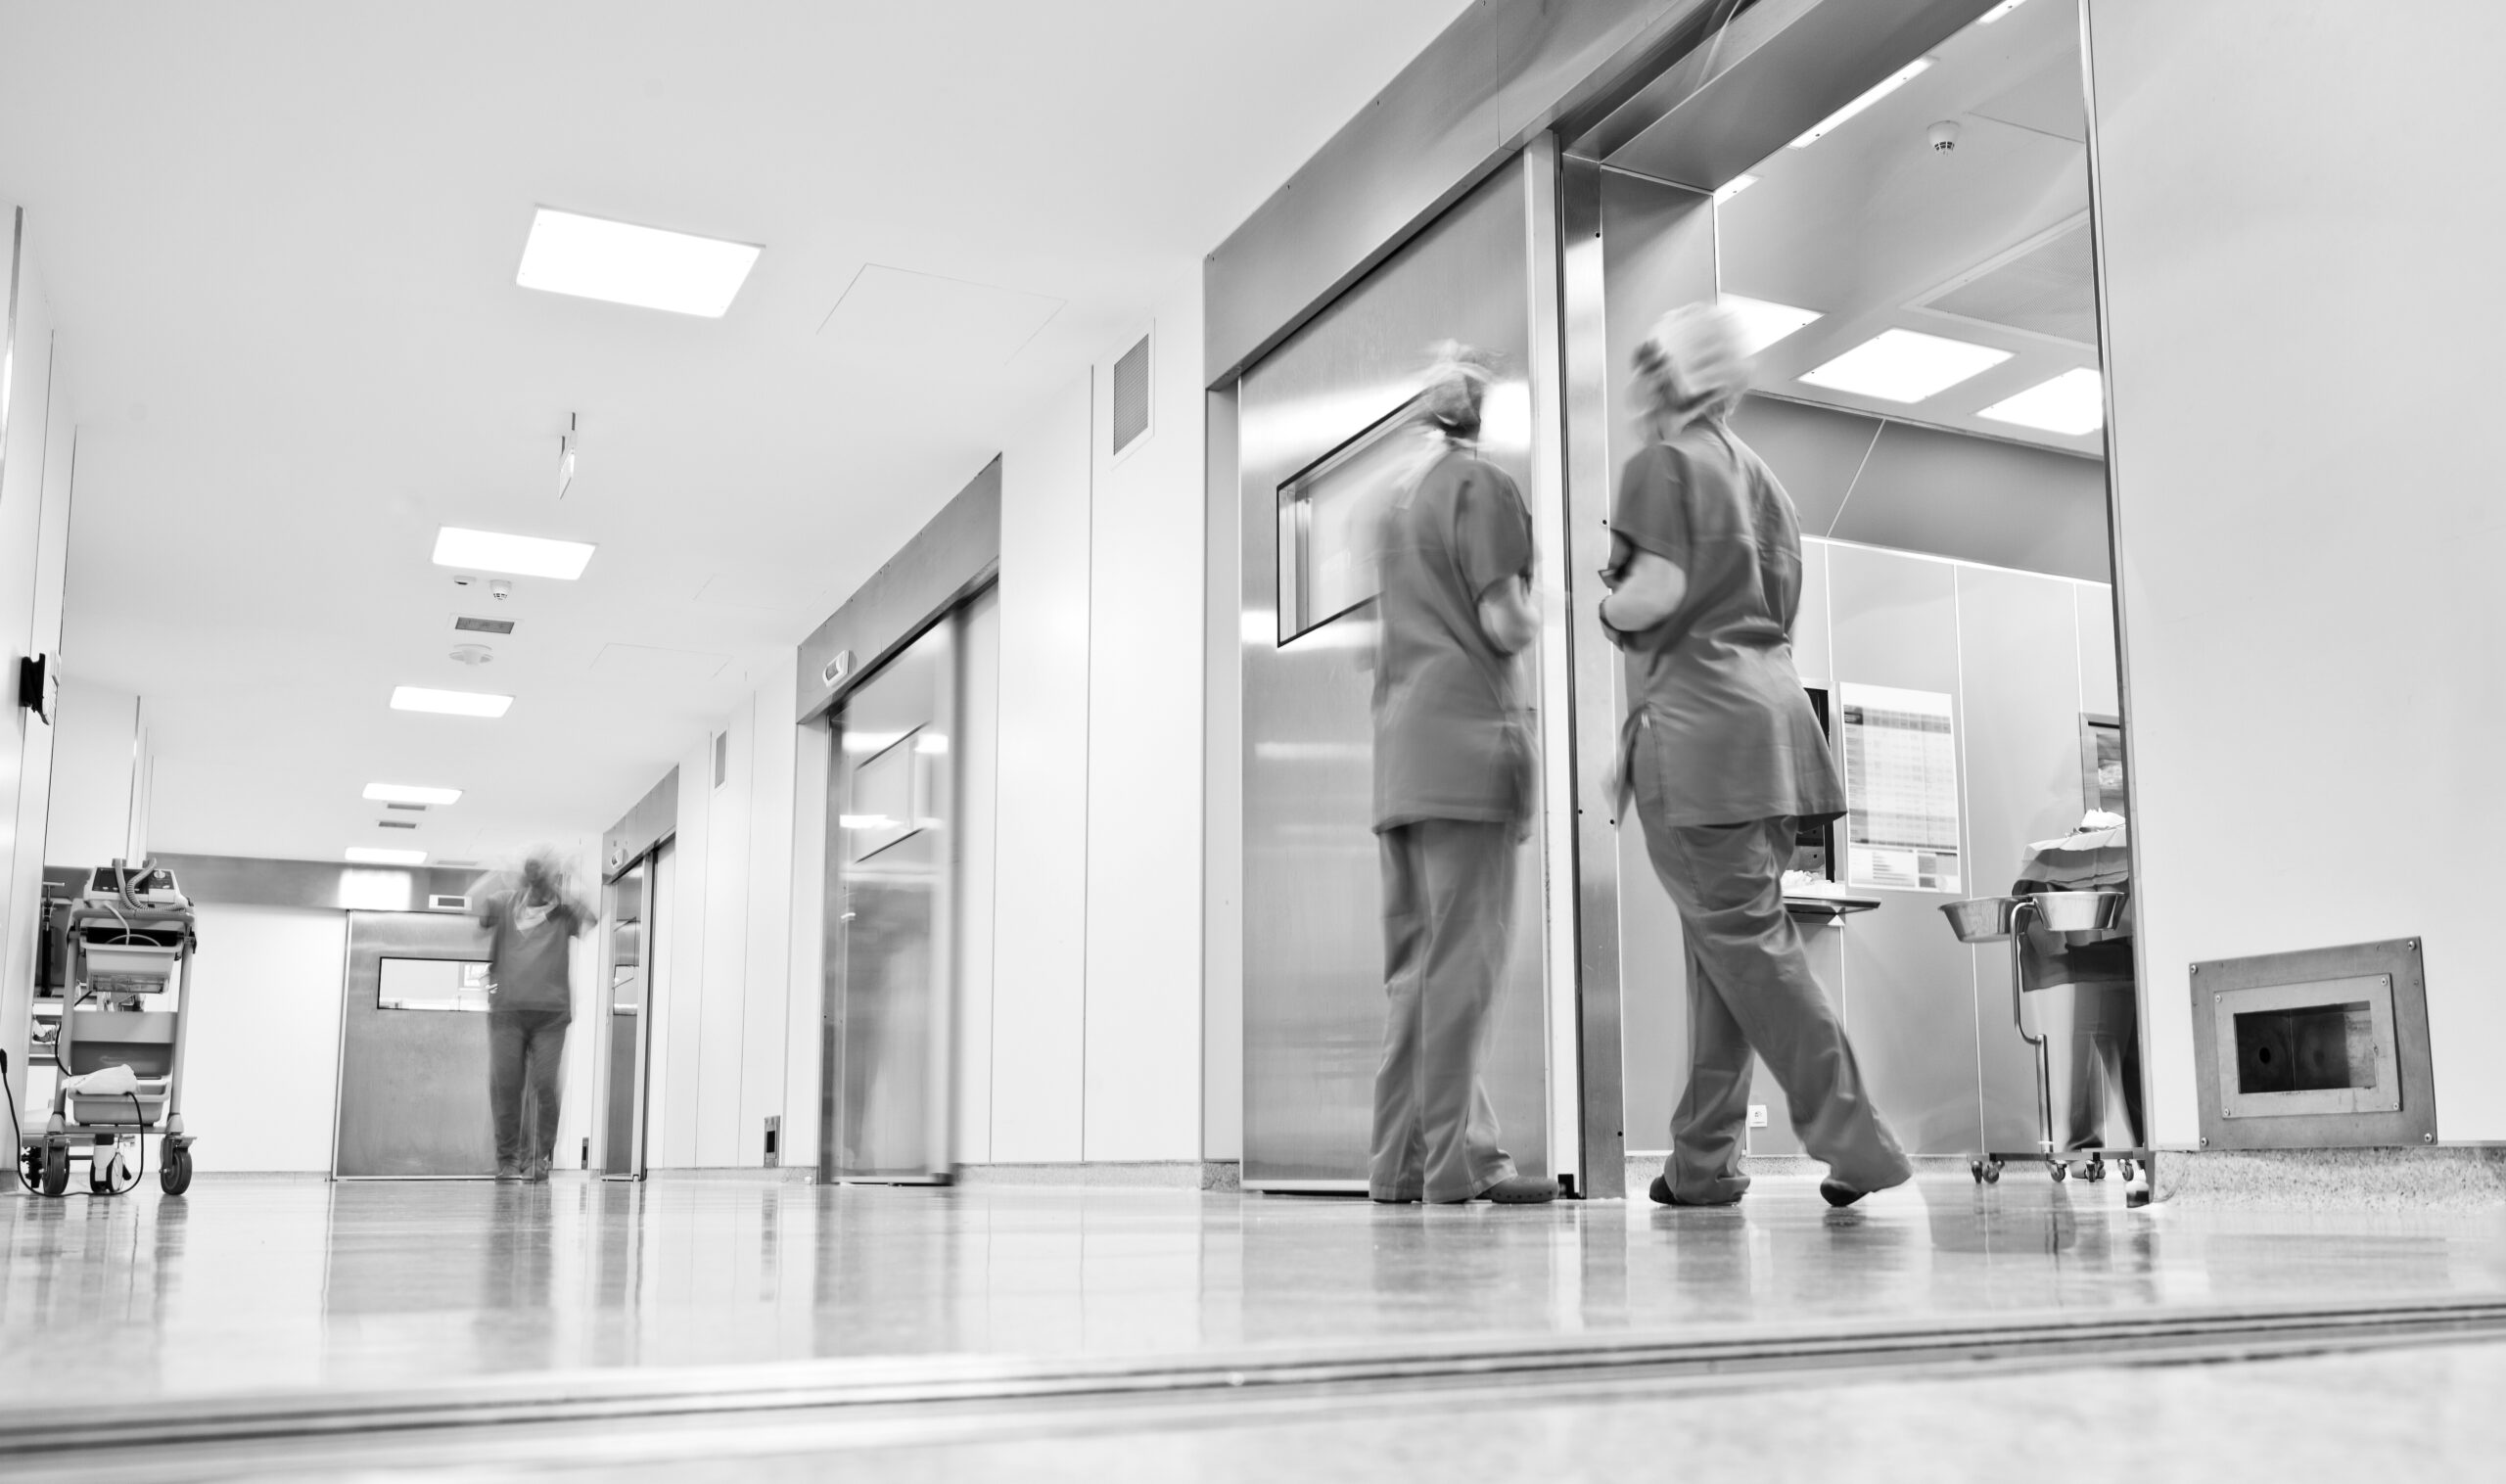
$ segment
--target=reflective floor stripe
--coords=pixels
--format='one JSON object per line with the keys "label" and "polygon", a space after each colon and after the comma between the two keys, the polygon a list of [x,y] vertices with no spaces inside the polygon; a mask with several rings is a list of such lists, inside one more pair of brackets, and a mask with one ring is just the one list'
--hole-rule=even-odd
{"label": "reflective floor stripe", "polygon": [[399,1391],[214,1399],[122,1399],[104,1409],[0,1409],[0,1465],[107,1477],[346,1466],[357,1459],[402,1463],[538,1457],[577,1460],[620,1448],[643,1456],[702,1437],[710,1453],[735,1432],[745,1453],[766,1447],[949,1441],[1085,1428],[1173,1425],[1271,1409],[1312,1412],[1485,1399],[1488,1404],[1626,1392],[1655,1394],[2001,1370],[2264,1358],[2506,1337],[2506,1301],[2394,1306],[2209,1310],[1840,1329],[1591,1337],[1525,1343],[1447,1339],[1403,1346],[1006,1362],[959,1358],[845,1360],[667,1371],[583,1371]]}

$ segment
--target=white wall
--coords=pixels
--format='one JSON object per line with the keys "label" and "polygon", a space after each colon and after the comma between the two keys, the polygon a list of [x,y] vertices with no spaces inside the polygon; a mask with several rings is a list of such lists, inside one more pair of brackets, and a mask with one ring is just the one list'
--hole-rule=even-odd
{"label": "white wall", "polygon": [[[329,1172],[331,1164],[348,914],[338,910],[203,904],[197,908],[202,949],[193,963],[194,989],[185,1051],[184,1123],[197,1136],[194,1167],[203,1172]],[[572,1166],[572,1144],[560,1143],[559,1163]]]}
{"label": "white wall", "polygon": [[[1152,428],[1116,462],[1110,460],[1110,393],[1096,394],[1089,589],[1086,997],[1082,1157],[1091,1161],[1195,1160],[1201,1156],[1202,760],[1203,468],[1200,275],[1195,272],[1163,299],[1152,325]],[[1095,385],[1110,388],[1113,359],[1133,344],[1128,337],[1096,367]],[[1006,873],[1045,867],[1003,855]]]}
{"label": "white wall", "polygon": [[0,401],[0,684],[7,692],[0,728],[0,1049],[8,1053],[10,1087],[22,1099],[25,1089],[35,921],[47,848],[46,824],[54,744],[53,729],[15,704],[17,663],[25,655],[58,651],[76,433],[39,264],[40,233],[30,217],[22,223],[17,209],[0,206],[0,242],[17,245],[0,251],[0,297],[15,313],[5,322],[5,401]]}
{"label": "white wall", "polygon": [[1089,911],[1090,747],[1092,377],[1074,380],[1002,452],[1000,718],[993,1011],[993,1159],[1004,1163],[1076,1161],[1083,1158]]}
{"label": "white wall", "polygon": [[143,700],[137,694],[72,676],[64,677],[54,740],[49,800],[49,864],[101,865],[115,858],[130,858],[135,842],[144,851],[146,812],[139,805],[146,766]]}
{"label": "white wall", "polygon": [[2158,1137],[2180,1146],[2198,1139],[2187,964],[2202,959],[2411,936],[2424,937],[2440,1138],[2506,1139],[2506,1090],[2488,1051],[2506,1033],[2506,978],[2490,941],[2494,841],[2506,832],[2497,741],[2506,727],[2506,612],[2494,595],[2506,553],[2493,428],[2505,384],[2482,330],[2506,320],[2496,245],[2506,222],[2506,178],[2493,158],[2494,59],[2506,53],[2506,6],[2421,4],[2383,23],[2337,0],[2089,0],[2089,22],[2117,495],[2118,576],[2138,835],[2138,899]]}

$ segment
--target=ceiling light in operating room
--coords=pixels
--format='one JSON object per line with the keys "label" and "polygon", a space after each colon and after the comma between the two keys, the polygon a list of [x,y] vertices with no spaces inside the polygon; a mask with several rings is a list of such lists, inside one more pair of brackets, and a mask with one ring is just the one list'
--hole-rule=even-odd
{"label": "ceiling light in operating room", "polygon": [[1753,174],[1741,173],[1713,192],[1713,200],[1718,203],[1725,203],[1758,183],[1759,177]]}
{"label": "ceiling light in operating room", "polygon": [[2104,418],[2102,375],[2096,368],[2076,368],[1979,410],[1978,417],[2067,436],[2085,436],[2101,430]]}
{"label": "ceiling light in operating room", "polygon": [[1975,24],[1991,24],[2018,8],[2026,0],[2002,0],[1977,18]]}
{"label": "ceiling light in operating room", "polygon": [[1923,57],[1865,92],[1791,141],[1788,147],[1797,150],[1806,148],[1873,106],[1931,67],[1931,59]]}
{"label": "ceiling light in operating room", "polygon": [[580,578],[597,548],[590,543],[448,527],[440,528],[432,559],[437,565],[478,571],[572,580]]}
{"label": "ceiling light in operating room", "polygon": [[726,311],[762,251],[756,247],[541,208],[536,209],[515,280],[521,287],[704,317],[719,317]]}
{"label": "ceiling light in operating room", "polygon": [[391,706],[397,710],[481,718],[502,718],[514,700],[512,696],[401,685],[394,689]]}
{"label": "ceiling light in operating room", "polygon": [[462,790],[454,788],[374,782],[365,786],[362,797],[367,801],[434,806],[447,806],[457,802],[462,795]]}
{"label": "ceiling light in operating room", "polygon": [[1824,317],[1824,312],[1738,295],[1724,294],[1719,296],[1719,303],[1737,317],[1741,329],[1745,353],[1754,355],[1768,347]]}
{"label": "ceiling light in operating room", "polygon": [[1901,329],[1889,329],[1798,378],[1803,384],[1907,404],[1919,402],[2011,358],[2012,352]]}
{"label": "ceiling light in operating room", "polygon": [[350,846],[345,850],[345,858],[353,863],[387,865],[416,865],[424,862],[428,853],[423,850]]}

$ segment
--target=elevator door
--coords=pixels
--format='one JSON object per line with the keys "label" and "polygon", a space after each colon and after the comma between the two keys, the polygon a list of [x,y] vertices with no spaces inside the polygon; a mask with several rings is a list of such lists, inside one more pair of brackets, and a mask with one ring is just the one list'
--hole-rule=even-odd
{"label": "elevator door", "polygon": [[608,974],[604,989],[601,1172],[605,1178],[633,1179],[643,1175],[650,1046],[661,966],[660,906],[672,853],[666,844],[608,884],[605,915]]}
{"label": "elevator door", "polygon": [[[1243,1183],[1268,1190],[1360,1190],[1366,1183],[1373,1082],[1386,1023],[1380,875],[1371,801],[1373,590],[1369,515],[1414,456],[1414,438],[1401,418],[1432,343],[1456,338],[1500,357],[1478,452],[1539,497],[1537,423],[1533,408],[1526,173],[1521,165],[1501,171],[1245,375],[1238,395],[1245,864]],[[1482,1066],[1504,1147],[1529,1177],[1572,1170],[1573,1144],[1554,1142],[1544,823],[1521,846],[1510,951]],[[1536,653],[1521,661],[1535,680],[1548,661]]]}
{"label": "elevator door", "polygon": [[952,973],[952,873],[956,829],[952,760],[956,706],[957,633],[953,617],[935,626],[848,695],[837,718],[828,836],[833,932],[829,1008],[830,1076],[821,1147],[824,1179],[908,1183],[946,1180],[949,1170],[950,1043]]}

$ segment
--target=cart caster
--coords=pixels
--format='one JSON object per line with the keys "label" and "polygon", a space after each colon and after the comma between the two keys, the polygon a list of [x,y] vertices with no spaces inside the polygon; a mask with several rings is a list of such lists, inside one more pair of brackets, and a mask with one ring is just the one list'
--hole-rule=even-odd
{"label": "cart caster", "polygon": [[2107,1169],[2101,1156],[2093,1156],[2085,1166],[2082,1172],[2084,1178],[2091,1182],[2103,1182],[2107,1177]]}
{"label": "cart caster", "polygon": [[55,1144],[46,1144],[43,1150],[40,1182],[42,1192],[48,1196],[61,1196],[67,1191],[70,1176],[68,1148]]}
{"label": "cart caster", "polygon": [[2130,1157],[2122,1157],[2117,1160],[2118,1178],[2127,1183],[2135,1179],[2137,1172],[2136,1161]]}
{"label": "cart caster", "polygon": [[1993,1158],[1986,1163],[1983,1174],[1983,1181],[1987,1185],[1997,1184],[2003,1173],[2004,1163],[2000,1158]]}
{"label": "cart caster", "polygon": [[163,1150],[161,1163],[161,1187],[166,1195],[181,1196],[187,1189],[192,1178],[192,1161],[187,1144]]}
{"label": "cart caster", "polygon": [[2065,1163],[2061,1161],[2049,1161],[2050,1174],[2053,1181],[2058,1183],[2066,1182],[2070,1174],[2069,1166]]}
{"label": "cart caster", "polygon": [[1979,1185],[1985,1182],[1985,1163],[1980,1159],[1971,1161],[1971,1172],[1974,1183]]}

